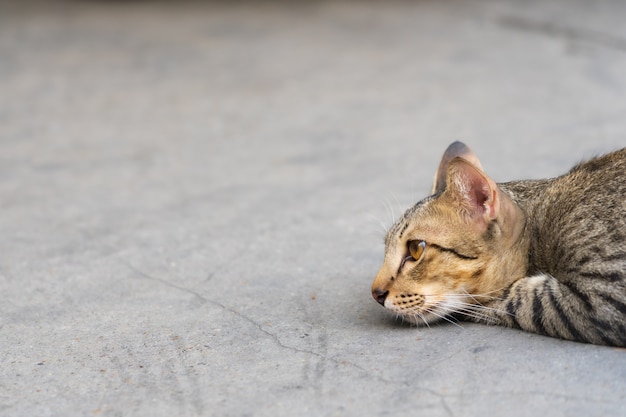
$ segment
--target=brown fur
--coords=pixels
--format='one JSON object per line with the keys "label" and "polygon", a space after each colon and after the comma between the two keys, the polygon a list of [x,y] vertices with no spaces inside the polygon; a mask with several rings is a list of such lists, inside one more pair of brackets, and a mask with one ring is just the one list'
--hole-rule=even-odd
{"label": "brown fur", "polygon": [[[372,286],[373,297],[387,308],[405,319],[419,324],[460,315],[473,320],[505,325],[562,338],[600,344],[626,346],[626,238],[626,149],[580,164],[567,174],[554,179],[497,184],[483,172],[477,157],[463,144],[455,141],[444,154],[435,178],[432,195],[408,210],[389,231],[386,237],[385,258]],[[425,254],[418,260],[412,259],[407,251],[408,241],[426,241]]]}

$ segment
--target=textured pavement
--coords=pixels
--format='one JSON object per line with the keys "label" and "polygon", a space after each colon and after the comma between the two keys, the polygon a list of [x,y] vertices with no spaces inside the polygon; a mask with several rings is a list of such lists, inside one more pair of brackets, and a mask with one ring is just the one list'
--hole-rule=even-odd
{"label": "textured pavement", "polygon": [[626,3],[619,1],[452,1],[169,2],[77,1],[0,2],[0,416],[610,416],[626,414],[626,350],[561,341],[505,328],[468,324],[416,328],[398,322],[371,299],[369,287],[383,256],[383,229],[404,209],[426,195],[441,153],[452,140],[463,140],[478,153],[487,172],[498,181],[558,175],[583,158],[626,146]]}

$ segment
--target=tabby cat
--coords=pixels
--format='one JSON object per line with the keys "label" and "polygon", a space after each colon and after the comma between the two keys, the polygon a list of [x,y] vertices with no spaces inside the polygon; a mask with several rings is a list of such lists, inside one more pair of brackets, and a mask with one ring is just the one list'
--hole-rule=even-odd
{"label": "tabby cat", "polygon": [[483,172],[482,166],[472,151],[462,143],[456,142],[448,147],[439,166],[431,195],[406,211],[386,234],[384,261],[372,285],[372,296],[384,307],[412,323],[425,324],[442,319],[452,321],[463,319],[508,326],[558,338],[603,345],[626,346],[626,148],[579,164],[566,174],[552,179],[519,181],[497,184]]}

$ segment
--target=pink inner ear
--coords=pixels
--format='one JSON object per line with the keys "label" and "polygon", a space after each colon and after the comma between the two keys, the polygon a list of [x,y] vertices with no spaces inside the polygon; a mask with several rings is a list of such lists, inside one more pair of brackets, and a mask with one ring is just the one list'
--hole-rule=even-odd
{"label": "pink inner ear", "polygon": [[463,195],[463,199],[471,203],[469,208],[473,215],[483,216],[486,214],[488,218],[493,219],[495,216],[495,190],[493,190],[488,178],[468,162],[458,159],[454,163],[452,175],[456,177],[456,183],[460,185],[458,191]]}
{"label": "pink inner ear", "polygon": [[488,200],[488,196],[485,192],[486,190],[480,186],[478,186],[471,191],[474,193],[473,200],[478,207],[484,207],[485,202]]}

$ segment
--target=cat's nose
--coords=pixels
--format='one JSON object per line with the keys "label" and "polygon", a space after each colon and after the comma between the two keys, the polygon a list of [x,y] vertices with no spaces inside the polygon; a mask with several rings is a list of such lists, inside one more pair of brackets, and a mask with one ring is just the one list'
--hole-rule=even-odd
{"label": "cat's nose", "polygon": [[376,289],[372,291],[372,295],[375,300],[380,304],[384,306],[385,301],[389,293],[388,291],[380,289]]}

